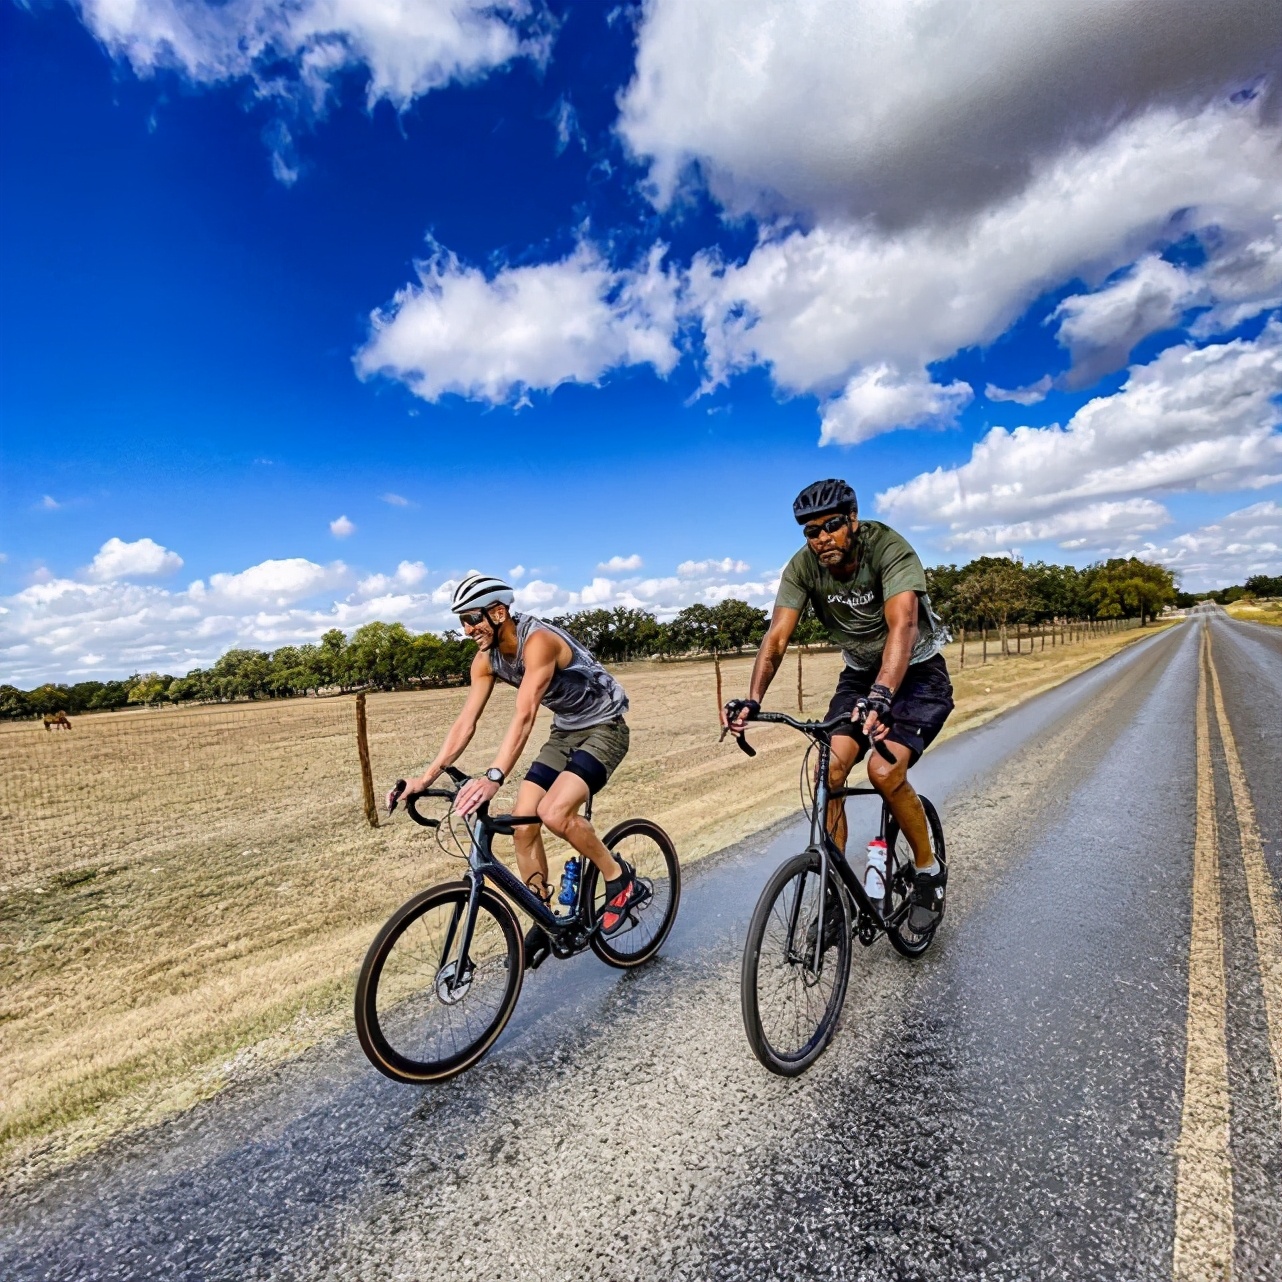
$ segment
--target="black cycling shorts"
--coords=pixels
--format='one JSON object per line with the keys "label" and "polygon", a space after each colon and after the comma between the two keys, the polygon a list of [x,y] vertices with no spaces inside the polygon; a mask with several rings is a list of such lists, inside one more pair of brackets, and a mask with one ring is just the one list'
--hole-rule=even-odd
{"label": "black cycling shorts", "polygon": [[[909,764],[915,763],[927,746],[936,738],[954,707],[951,683],[943,656],[937,654],[926,660],[909,666],[891,704],[890,727],[887,738],[908,747],[913,755]],[[840,713],[849,716],[859,698],[867,695],[877,676],[875,671],[864,672],[846,668],[840,677],[825,719],[829,719]],[[845,735],[856,739],[860,747],[859,761],[871,746],[856,721],[851,721],[833,732],[834,736]]]}

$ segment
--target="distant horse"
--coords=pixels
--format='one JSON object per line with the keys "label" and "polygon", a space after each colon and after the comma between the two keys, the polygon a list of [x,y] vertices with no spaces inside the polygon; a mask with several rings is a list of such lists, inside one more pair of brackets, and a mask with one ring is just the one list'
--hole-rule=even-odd
{"label": "distant horse", "polygon": [[50,731],[56,727],[68,730],[72,728],[71,723],[65,710],[61,710],[54,714],[43,714],[42,721],[46,731]]}

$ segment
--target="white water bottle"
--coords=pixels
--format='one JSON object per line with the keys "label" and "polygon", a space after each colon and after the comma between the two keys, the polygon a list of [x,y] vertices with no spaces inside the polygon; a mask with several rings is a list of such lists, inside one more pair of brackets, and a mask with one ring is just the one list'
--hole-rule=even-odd
{"label": "white water bottle", "polygon": [[875,900],[881,899],[885,893],[885,875],[887,867],[887,846],[883,837],[876,837],[869,842],[866,853],[866,868],[863,882],[865,891],[869,898]]}

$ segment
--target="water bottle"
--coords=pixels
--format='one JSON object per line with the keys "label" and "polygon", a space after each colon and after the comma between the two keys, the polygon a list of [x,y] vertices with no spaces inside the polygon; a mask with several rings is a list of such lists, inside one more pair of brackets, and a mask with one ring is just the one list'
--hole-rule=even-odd
{"label": "water bottle", "polygon": [[565,865],[558,897],[558,903],[564,906],[572,907],[576,900],[580,876],[580,864],[577,857],[571,857]]}
{"label": "water bottle", "polygon": [[865,891],[869,898],[875,901],[881,899],[885,893],[885,877],[887,866],[887,844],[883,837],[876,837],[869,842],[866,853],[866,868],[863,882]]}

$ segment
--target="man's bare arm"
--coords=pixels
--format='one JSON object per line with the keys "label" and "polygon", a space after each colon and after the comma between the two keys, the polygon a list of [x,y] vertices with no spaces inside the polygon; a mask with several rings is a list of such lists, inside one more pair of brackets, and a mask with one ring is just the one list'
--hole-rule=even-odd
{"label": "man's bare arm", "polygon": [[533,729],[542,700],[555,676],[559,659],[566,659],[567,644],[550,632],[540,630],[532,633],[526,643],[523,656],[526,670],[517,692],[515,713],[493,763],[507,776],[516,765]]}
{"label": "man's bare arm", "polygon": [[[800,611],[777,607],[772,616],[770,626],[762,640],[755,661],[750,683],[749,698],[759,703],[763,700],[785,654],[800,617]],[[736,734],[741,733],[746,723],[746,713],[741,713],[729,728]],[[727,725],[723,708],[721,716],[723,726]]]}
{"label": "man's bare arm", "polygon": [[884,615],[888,630],[888,637],[883,651],[881,667],[877,677],[877,683],[885,686],[893,692],[898,690],[908,667],[918,638],[918,598],[914,591],[904,591],[890,598],[884,603]]}

